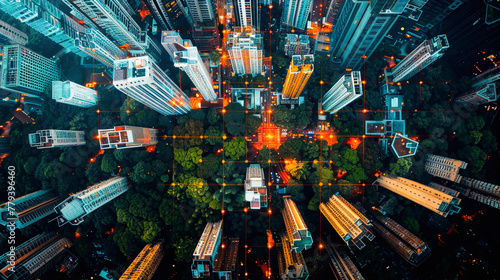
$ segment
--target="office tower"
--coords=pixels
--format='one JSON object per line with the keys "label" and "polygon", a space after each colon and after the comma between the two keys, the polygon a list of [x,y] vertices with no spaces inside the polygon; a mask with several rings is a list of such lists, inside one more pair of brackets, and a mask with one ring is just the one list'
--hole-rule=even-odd
{"label": "office tower", "polygon": [[321,203],[319,207],[320,211],[325,217],[340,236],[348,245],[354,244],[359,250],[366,246],[361,239],[364,237],[371,241],[376,237],[369,231],[372,225],[369,220],[348,202],[338,193],[337,193],[331,197],[327,203]]}
{"label": "office tower", "polygon": [[194,24],[192,19],[189,14],[187,7],[186,8],[181,0],[147,0],[143,2],[145,2],[149,9],[151,13],[160,25],[162,29],[175,30],[183,32],[184,31],[189,31],[193,28]]}
{"label": "office tower", "polygon": [[120,60],[116,60],[114,66],[114,74],[113,85],[125,94],[148,107],[164,115],[178,115],[188,113],[191,109],[190,102],[188,97],[181,90],[166,74],[162,69],[147,56],[138,57]]}
{"label": "office tower", "polygon": [[[214,101],[218,98],[213,88],[212,79],[207,69],[200,56],[197,48],[189,44],[189,46],[184,46],[182,50],[175,52],[173,58],[175,67],[179,67],[181,69],[187,74],[194,85],[201,94],[206,101]],[[188,39],[187,41],[191,43]]]}
{"label": "office tower", "polygon": [[72,195],[55,207],[54,211],[59,215],[57,220],[59,226],[63,226],[64,224],[69,223],[72,225],[78,225],[82,223],[84,217],[127,191],[129,187],[126,177],[120,177],[116,176],[91,186],[84,190]]}
{"label": "office tower", "polygon": [[[162,50],[157,40],[150,36],[148,34],[146,31],[141,31],[139,37],[139,42],[140,44],[144,49],[149,57],[156,63],[160,63],[162,54]],[[141,52],[136,52],[136,55],[142,55],[145,53]]]}
{"label": "office tower", "polygon": [[375,218],[378,220],[373,222],[374,227],[381,237],[393,247],[395,251],[411,264],[417,266],[427,259],[431,254],[430,248],[428,247],[426,243],[402,226],[389,217],[380,215]]}
{"label": "office tower", "polygon": [[246,28],[252,28],[258,31],[260,30],[261,13],[259,0],[233,0],[235,22],[235,26]]}
{"label": "office tower", "polygon": [[337,112],[350,103],[363,95],[363,91],[360,71],[352,71],[350,74],[344,75],[340,78],[334,86],[324,95],[323,100],[323,110],[332,113]]}
{"label": "office tower", "polygon": [[330,26],[333,26],[336,21],[337,17],[339,16],[338,14],[342,4],[343,0],[331,0],[329,3],[328,7],[326,9],[326,15],[324,19],[324,24],[326,24]]}
{"label": "office tower", "polygon": [[296,205],[289,195],[285,195],[287,196],[283,196],[284,203],[284,207],[282,211],[283,217],[285,223],[287,236],[291,246],[291,250],[298,253],[305,249],[305,250],[310,249],[313,242],[311,235]]}
{"label": "office tower", "polygon": [[[0,264],[1,268],[0,277],[2,279],[30,280],[37,279],[49,270],[53,269],[55,265],[59,263],[66,256],[71,256],[73,263],[77,265],[77,258],[67,250],[73,245],[68,239],[64,238],[59,234],[51,233],[42,233],[15,247],[15,251],[10,251],[4,254],[0,258]],[[11,265],[12,252],[14,253],[15,259],[15,265]]]}
{"label": "office tower", "polygon": [[382,175],[377,180],[378,185],[383,187],[412,201],[432,211],[445,217],[449,214],[459,213],[460,209],[459,204],[461,200],[456,197],[436,190],[430,187],[402,177],[393,178],[388,176]]}
{"label": "office tower", "polygon": [[497,209],[500,209],[500,198],[492,197],[494,196],[487,195],[474,191],[469,188],[465,188],[460,186],[455,186],[460,193],[465,196],[469,198],[479,202],[490,206]]}
{"label": "office tower", "polygon": [[497,91],[495,83],[491,83],[484,86],[478,88],[469,93],[462,96],[456,98],[455,101],[459,104],[463,106],[476,106],[486,104],[492,102],[497,101],[498,97]]}
{"label": "office tower", "polygon": [[221,242],[222,228],[222,220],[214,223],[208,222],[206,226],[193,253],[193,262],[191,267],[192,273],[192,278],[203,278],[207,276],[210,276],[215,259],[219,246]]}
{"label": "office tower", "polygon": [[483,72],[472,79],[472,87],[480,87],[497,81],[500,80],[500,65]]}
{"label": "office tower", "polygon": [[103,29],[118,45],[123,46],[130,51],[144,51],[138,40],[141,30],[139,26],[127,11],[119,0],[110,0],[106,1],[96,0],[62,0],[68,7],[77,12],[73,14],[81,15],[81,18],[76,17],[92,27],[96,25]]}
{"label": "office tower", "polygon": [[449,44],[446,35],[440,35],[429,40],[425,41],[421,44],[396,65],[395,67],[391,69],[391,74],[393,78],[393,82],[397,82],[410,79],[412,77],[418,72],[422,70],[442,56],[447,48],[449,48]]}
{"label": "office tower", "polygon": [[287,34],[285,48],[284,46],[284,51],[286,56],[302,55],[306,55],[309,54],[310,50],[310,44],[309,37],[306,35]]}
{"label": "office tower", "polygon": [[279,274],[282,280],[306,280],[309,276],[307,265],[302,253],[296,253],[291,250],[290,241],[285,233],[282,233],[281,238],[281,243],[277,243],[278,264],[279,270]]}
{"label": "office tower", "polygon": [[263,39],[260,33],[255,33],[252,29],[248,29],[235,27],[234,32],[228,33],[227,47],[233,71],[237,75],[241,76],[242,75],[251,74],[252,76],[261,75],[263,70]]}
{"label": "office tower", "polygon": [[80,85],[70,81],[64,81],[66,82],[58,81],[52,81],[52,98],[56,100],[56,102],[63,103],[85,108],[91,107],[97,104],[97,91]]}
{"label": "office tower", "polygon": [[103,34],[99,31],[95,29],[88,29],[83,32],[78,32],[78,35],[75,40],[75,45],[82,51],[88,55],[94,58],[98,61],[107,66],[112,67],[115,60],[125,58],[125,53]]}
{"label": "office tower", "polygon": [[129,266],[119,279],[120,280],[150,280],[153,276],[160,263],[163,258],[165,252],[164,247],[163,241],[147,244]]}
{"label": "office tower", "polygon": [[234,280],[238,279],[238,269],[240,266],[238,262],[239,238],[229,238],[231,239],[224,238],[223,242],[224,246],[221,245],[220,250],[215,259],[215,262],[213,268],[213,273],[220,280]]}
{"label": "office tower", "polygon": [[287,75],[283,88],[283,97],[285,98],[294,99],[298,98],[301,93],[302,92],[314,70],[314,55],[306,55],[302,56],[298,55],[294,55],[291,62],[288,70]]}
{"label": "office tower", "polygon": [[332,246],[325,246],[333,266],[331,270],[335,269],[335,274],[339,277],[335,279],[356,280],[364,280],[364,278],[349,256],[340,248],[341,244],[332,244]]}
{"label": "office tower", "polygon": [[213,51],[218,49],[220,45],[220,35],[218,29],[215,27],[206,26],[208,27],[197,27],[193,30],[191,35],[193,44],[196,46],[201,53],[209,53]]}
{"label": "office tower", "polygon": [[[19,45],[10,45],[3,48],[2,74],[0,87],[7,90],[36,97],[42,94],[47,86],[49,86],[53,80],[60,80],[60,74],[59,69],[55,62],[38,54],[23,46]],[[38,67],[33,67],[34,64]]]}
{"label": "office tower", "polygon": [[132,148],[149,146],[157,144],[157,130],[152,128],[147,128],[131,126],[115,126],[114,128],[108,129],[98,129],[98,137],[100,144],[100,149],[109,149],[113,148],[120,149]]}
{"label": "office tower", "polygon": [[313,4],[313,0],[290,0],[283,3],[282,18],[281,20],[282,30],[291,30],[295,28],[302,30],[306,30],[306,26]]}
{"label": "office tower", "polygon": [[59,198],[54,192],[53,190],[41,190],[17,198],[12,201],[4,203],[0,205],[0,225],[7,226],[14,224],[17,229],[25,228],[32,224],[41,220],[54,212],[54,204],[58,202]]}
{"label": "office tower", "polygon": [[264,182],[264,173],[263,168],[261,168],[259,164],[251,164],[247,169],[246,173],[246,177],[244,185],[245,191],[245,200],[250,203],[250,209],[260,209],[268,206],[267,203],[267,188]]}
{"label": "office tower", "polygon": [[85,145],[85,135],[84,131],[68,130],[61,130],[47,129],[45,130],[39,130],[34,133],[29,134],[29,142],[31,147],[36,147],[40,149],[59,147],[64,147]]}
{"label": "office tower", "polygon": [[425,169],[429,174],[451,181],[459,183],[462,177],[459,174],[460,169],[464,169],[467,167],[467,163],[462,161],[450,158],[429,154],[428,153],[425,164]]}
{"label": "office tower", "polygon": [[24,45],[28,43],[28,35],[7,23],[3,21],[0,20],[0,43],[3,45],[17,44]]}
{"label": "office tower", "polygon": [[331,45],[331,56],[335,68],[347,71],[352,70],[359,70],[364,63],[371,55],[385,37],[389,30],[402,12],[407,4],[411,0],[378,0],[374,1],[364,0],[344,0],[337,17],[336,22],[332,30]]}
{"label": "office tower", "polygon": [[393,138],[393,141],[391,145],[392,150],[397,157],[400,158],[411,156],[414,156],[418,148],[419,142],[407,137],[400,134],[401,133],[396,133]]}
{"label": "office tower", "polygon": [[165,49],[173,60],[174,57],[174,53],[184,48],[184,40],[177,31],[169,31],[165,30],[162,32],[161,43],[161,44]]}
{"label": "office tower", "polygon": [[213,21],[215,16],[214,13],[215,9],[213,9],[212,5],[211,0],[186,0],[187,6],[194,22],[198,22],[199,23],[204,22],[208,22]]}
{"label": "office tower", "polygon": [[500,198],[500,186],[482,181],[475,179],[467,177],[462,177],[459,183],[470,188],[484,192],[495,196]]}

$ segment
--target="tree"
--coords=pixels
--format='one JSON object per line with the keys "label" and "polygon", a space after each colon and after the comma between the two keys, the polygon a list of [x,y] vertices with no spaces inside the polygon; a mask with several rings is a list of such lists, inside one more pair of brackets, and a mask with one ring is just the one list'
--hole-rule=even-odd
{"label": "tree", "polygon": [[144,229],[143,234],[141,238],[144,242],[149,243],[153,242],[158,235],[160,233],[161,229],[156,223],[149,221],[144,221]]}
{"label": "tree", "polygon": [[179,163],[183,167],[188,170],[193,169],[195,165],[199,164],[203,151],[198,147],[192,147],[186,150],[182,149],[174,149],[174,157],[175,161]]}
{"label": "tree", "polygon": [[175,260],[179,262],[191,262],[192,260],[192,255],[194,250],[197,243],[190,237],[186,236],[181,238],[176,242],[172,245],[175,249],[175,256],[176,254]]}
{"label": "tree", "polygon": [[245,126],[241,124],[245,124],[245,108],[238,103],[231,103],[225,107],[226,112],[224,117],[225,125],[226,129],[228,133],[234,136],[243,136],[245,132]]}
{"label": "tree", "polygon": [[202,136],[204,132],[203,127],[203,122],[199,120],[188,119],[183,125],[176,126],[174,129],[174,135],[180,137],[175,139],[174,147],[176,148],[187,149],[194,146],[200,146],[202,143],[202,139],[199,137]]}
{"label": "tree", "polygon": [[200,176],[206,179],[212,178],[216,176],[218,171],[221,169],[221,157],[213,154],[209,154],[208,156],[204,157],[203,158],[203,162],[202,160],[200,171],[199,169]]}
{"label": "tree", "polygon": [[308,177],[310,173],[308,169],[308,165],[306,163],[294,160],[286,160],[285,163],[286,163],[285,170],[290,173],[290,175],[294,178],[298,180],[304,180]]}
{"label": "tree", "polygon": [[241,157],[244,156],[247,152],[247,144],[245,139],[243,138],[238,138],[230,141],[225,145],[225,155],[233,160],[237,160]]}
{"label": "tree", "polygon": [[153,182],[154,178],[150,173],[152,169],[151,163],[147,163],[143,161],[140,161],[134,166],[133,171],[134,172],[130,173],[130,177],[135,183],[140,184],[144,184]]}
{"label": "tree", "polygon": [[404,157],[406,158],[402,158],[398,159],[396,163],[391,163],[389,167],[389,174],[394,177],[399,176],[403,176],[407,174],[410,169],[412,165],[412,159],[409,157]]}
{"label": "tree", "polygon": [[223,132],[222,131],[218,126],[210,126],[205,132],[204,137],[209,144],[213,146],[217,145],[218,144],[222,144],[223,140],[222,137]]}
{"label": "tree", "polygon": [[306,198],[303,191],[304,187],[302,183],[299,182],[292,179],[290,179],[287,183],[287,188],[286,186],[287,193],[291,195],[292,200],[296,202],[304,201]]}
{"label": "tree", "polygon": [[218,65],[220,63],[220,59],[221,55],[217,51],[213,51],[209,53],[209,57],[212,63],[216,65]]}
{"label": "tree", "polygon": [[219,109],[215,108],[210,108],[208,112],[207,117],[208,122],[210,125],[214,125],[218,124],[221,118],[221,115]]}
{"label": "tree", "polygon": [[105,154],[103,157],[101,164],[101,170],[106,173],[113,173],[117,165],[116,161],[113,155],[111,154]]}

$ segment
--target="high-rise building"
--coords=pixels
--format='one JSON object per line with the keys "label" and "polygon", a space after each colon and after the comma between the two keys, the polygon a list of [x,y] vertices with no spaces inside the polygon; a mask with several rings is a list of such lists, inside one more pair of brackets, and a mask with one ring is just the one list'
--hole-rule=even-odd
{"label": "high-rise building", "polygon": [[28,35],[9,24],[5,22],[0,20],[0,43],[3,45],[17,44],[24,45],[28,43]]}
{"label": "high-rise building", "polygon": [[244,184],[245,192],[245,200],[250,203],[250,209],[259,209],[264,208],[268,206],[267,192],[267,188],[264,182],[264,172],[262,167],[258,164],[252,164],[247,168],[246,175],[246,179]]}
{"label": "high-rise building", "polygon": [[206,226],[193,253],[193,262],[191,266],[192,274],[192,278],[203,278],[207,276],[210,276],[218,249],[221,242],[222,228],[222,220],[214,223],[208,222]]}
{"label": "high-rise building", "polygon": [[388,176],[382,175],[377,180],[378,185],[383,187],[412,201],[444,217],[450,214],[458,213],[460,210],[459,204],[461,199],[437,190],[423,184],[401,177],[393,178]]}
{"label": "high-rise building", "polygon": [[447,48],[449,48],[449,44],[446,35],[440,35],[429,40],[425,41],[421,44],[396,65],[395,67],[391,69],[391,74],[393,78],[393,82],[398,82],[403,80],[407,80],[414,76],[418,72],[422,70],[442,56]]}
{"label": "high-rise building", "polygon": [[459,97],[454,100],[462,106],[476,106],[486,104],[492,102],[497,101],[498,97],[497,91],[495,83],[491,83],[484,86],[478,88],[469,93]]}
{"label": "high-rise building", "polygon": [[332,246],[326,246],[326,249],[329,255],[333,265],[332,270],[335,269],[335,274],[339,277],[335,279],[354,280],[364,280],[364,278],[349,256],[342,250],[340,248],[341,244],[332,244]]}
{"label": "high-rise building", "polygon": [[[185,45],[183,50],[180,50],[174,53],[174,66],[180,68],[188,75],[190,79],[206,101],[215,101],[217,97],[213,87],[212,79],[206,65],[203,62],[199,54],[198,49],[191,44],[188,46]],[[188,40],[185,40],[190,43],[192,43]]]}
{"label": "high-rise building", "polygon": [[260,33],[256,33],[251,29],[240,28],[236,27],[233,32],[229,33],[227,43],[227,47],[233,71],[237,75],[241,76],[242,75],[251,74],[252,76],[261,75],[263,70],[263,39]]}
{"label": "high-rise building", "polygon": [[214,26],[215,27],[209,26],[204,26],[202,27],[196,27],[192,32],[192,41],[194,45],[198,48],[199,52],[204,53],[209,53],[217,49],[221,46],[220,41],[220,35],[218,29]]}
{"label": "high-rise building", "polygon": [[302,56],[298,55],[294,55],[291,62],[288,70],[287,75],[283,88],[283,97],[293,99],[297,99],[305,87],[309,79],[313,72],[314,68],[314,55],[306,55]]}
{"label": "high-rise building", "polygon": [[480,87],[497,81],[500,80],[500,65],[496,66],[483,72],[472,79],[472,87]]}
{"label": "high-rise building", "polygon": [[120,149],[143,147],[154,145],[158,143],[157,136],[157,130],[152,128],[147,128],[131,126],[115,126],[114,128],[108,129],[98,129],[98,136],[100,144],[100,149],[109,149],[113,148]]}
{"label": "high-rise building", "polygon": [[495,196],[500,198],[500,186],[468,177],[462,177],[459,183],[470,188],[484,192]]}
{"label": "high-rise building", "polygon": [[69,81],[61,82],[63,81],[52,81],[52,98],[56,100],[56,102],[63,103],[86,108],[91,107],[97,104],[97,91],[80,85],[76,83]]}
{"label": "high-rise building", "polygon": [[[139,42],[146,52],[149,57],[156,63],[160,63],[163,49],[161,49],[160,45],[156,39],[149,35],[146,31],[141,31],[139,37]],[[140,52],[136,52],[136,55],[144,55],[144,53],[139,51]]]}
{"label": "high-rise building", "polygon": [[54,212],[54,204],[58,202],[59,198],[54,192],[53,190],[41,190],[17,198],[12,201],[4,203],[0,205],[0,225],[7,226],[14,224],[17,229],[25,228],[34,223],[41,220]]}
{"label": "high-rise building", "polygon": [[186,0],[188,8],[194,22],[198,22],[199,23],[204,22],[208,22],[213,21],[215,16],[214,13],[215,9],[212,6],[212,1],[210,0]]}
{"label": "high-rise building", "polygon": [[164,30],[162,33],[161,40],[161,44],[165,49],[173,60],[174,56],[175,51],[176,52],[184,49],[184,40],[177,31],[170,31]]}
{"label": "high-rise building", "polygon": [[281,238],[281,243],[278,243],[277,246],[278,262],[279,274],[282,280],[305,280],[309,277],[309,273],[306,262],[302,254],[292,251],[289,238],[285,233],[282,233]]}
{"label": "high-rise building", "polygon": [[282,211],[283,217],[285,223],[287,236],[291,246],[291,250],[298,253],[305,249],[310,249],[312,245],[313,240],[309,231],[296,205],[289,195],[285,195],[287,196],[283,196],[284,203],[284,207]]}
{"label": "high-rise building", "polygon": [[219,280],[234,280],[238,279],[238,269],[240,266],[238,262],[239,238],[229,238],[231,239],[224,238],[223,247],[221,243],[221,247],[216,257],[213,267],[213,274],[218,277]]}
{"label": "high-rise building", "polygon": [[175,30],[182,32],[184,32],[192,30],[194,23],[191,17],[187,8],[181,0],[147,0],[143,2],[145,2],[149,9],[151,13],[160,25],[162,29]]}
{"label": "high-rise building", "polygon": [[488,195],[483,194],[479,192],[473,191],[469,188],[462,187],[456,185],[455,188],[463,195],[469,198],[479,202],[490,206],[497,209],[500,209],[500,198],[495,197]]}
{"label": "high-rise building", "polygon": [[338,193],[337,193],[331,197],[327,203],[321,203],[319,207],[320,211],[326,218],[335,230],[348,245],[354,244],[359,250],[366,246],[362,239],[364,237],[371,241],[376,237],[368,230],[372,227],[372,225],[369,220],[348,202]]}
{"label": "high-rise building", "polygon": [[334,113],[340,110],[344,107],[363,95],[363,91],[360,71],[352,71],[350,74],[344,75],[340,78],[330,90],[324,95],[323,100],[323,110],[332,113]]}
{"label": "high-rise building", "polygon": [[44,130],[39,130],[35,133],[29,134],[29,142],[31,147],[36,147],[39,149],[74,146],[85,145],[85,135],[84,131],[66,130],[61,130],[48,129]]}
{"label": "high-rise building", "polygon": [[[19,45],[10,45],[3,48],[2,74],[0,87],[8,90],[35,97],[41,95],[48,86],[55,80],[60,80],[60,72],[58,67],[55,62],[43,56],[38,54],[23,46]],[[36,68],[32,66],[36,64]]]}
{"label": "high-rise building", "polygon": [[235,26],[246,28],[251,27],[256,30],[260,30],[261,12],[259,0],[233,0],[235,22],[236,24]]}
{"label": "high-rise building", "polygon": [[144,247],[138,255],[128,267],[126,271],[122,275],[118,280],[150,280],[153,276],[160,263],[163,258],[165,252],[164,247],[163,241],[159,241],[154,243],[148,244]]}
{"label": "high-rise building", "polygon": [[331,0],[326,8],[326,15],[324,19],[324,24],[326,24],[330,26],[333,26],[336,21],[337,17],[339,16],[338,14],[342,4],[343,0]]}
{"label": "high-rise building", "polygon": [[282,29],[287,30],[295,29],[306,30],[306,25],[310,14],[312,9],[313,0],[290,0],[288,1],[284,1],[283,6],[281,22],[282,26]]}
{"label": "high-rise building", "polygon": [[374,1],[364,0],[344,0],[338,13],[331,35],[331,55],[334,68],[348,71],[351,70],[359,70],[364,63],[371,55],[385,37],[389,30],[402,12],[410,0],[378,0]]}
{"label": "high-rise building", "polygon": [[305,55],[309,54],[310,50],[310,43],[309,36],[305,35],[287,34],[285,47],[284,48],[285,55],[288,56],[301,55]]}
{"label": "high-rise building", "polygon": [[428,154],[426,160],[425,165],[425,169],[429,174],[451,181],[459,183],[462,177],[459,173],[460,169],[464,169],[467,167],[467,163],[459,160],[454,159],[436,155]]}
{"label": "high-rise building", "polygon": [[126,177],[120,177],[116,176],[91,186],[84,190],[72,195],[55,207],[54,211],[59,215],[57,220],[59,226],[63,226],[64,224],[69,223],[72,225],[78,225],[82,223],[84,217],[127,191],[129,187]]}
{"label": "high-rise building", "polygon": [[400,255],[411,264],[417,266],[419,265],[431,255],[430,249],[426,243],[402,226],[389,217],[380,215],[376,217],[378,221],[374,221],[373,224],[375,229],[383,239],[387,241],[394,249]]}
{"label": "high-rise building", "polygon": [[[6,280],[11,279],[24,280],[37,279],[46,272],[51,269],[64,258],[70,254],[72,263],[77,265],[77,258],[67,250],[73,245],[69,240],[60,236],[60,234],[50,233],[43,233],[35,236],[23,243],[15,247],[15,251],[9,251],[0,257],[0,267],[1,265],[0,279]],[[14,253],[15,262],[10,261]]]}
{"label": "high-rise building", "polygon": [[188,97],[181,90],[166,74],[162,69],[147,56],[143,56],[128,59],[116,60],[114,66],[114,74],[113,85],[125,94],[139,102],[164,115],[178,115],[188,113],[191,109],[190,102]]}
{"label": "high-rise building", "polygon": [[90,26],[98,26],[106,32],[118,45],[126,47],[130,51],[144,51],[144,49],[138,41],[141,30],[139,26],[136,22],[123,6],[122,1],[116,0],[100,1],[102,0],[62,0],[68,7],[77,13],[73,13],[80,16],[83,18],[78,18]]}
{"label": "high-rise building", "polygon": [[99,31],[95,29],[88,29],[83,32],[79,32],[75,40],[75,45],[82,51],[88,55],[94,58],[98,61],[107,66],[113,67],[115,59],[121,59],[125,58],[125,53],[117,46],[103,34]]}

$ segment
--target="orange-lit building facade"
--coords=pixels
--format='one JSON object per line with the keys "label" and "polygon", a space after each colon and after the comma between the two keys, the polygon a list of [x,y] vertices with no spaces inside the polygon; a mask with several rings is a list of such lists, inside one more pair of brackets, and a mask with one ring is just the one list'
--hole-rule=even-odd
{"label": "orange-lit building facade", "polygon": [[314,55],[306,55],[302,56],[298,55],[294,55],[290,64],[285,82],[283,88],[283,97],[295,99],[299,97],[304,88],[313,72],[314,68]]}

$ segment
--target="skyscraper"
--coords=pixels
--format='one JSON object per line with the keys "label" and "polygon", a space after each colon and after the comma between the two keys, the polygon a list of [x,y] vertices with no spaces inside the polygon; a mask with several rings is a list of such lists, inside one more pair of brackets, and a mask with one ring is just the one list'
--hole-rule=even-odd
{"label": "skyscraper", "polygon": [[191,266],[192,274],[192,278],[203,278],[206,276],[210,276],[217,252],[221,241],[222,231],[222,220],[214,223],[208,222],[206,226],[193,253],[193,262]]}
{"label": "skyscraper", "polygon": [[66,130],[61,130],[48,129],[44,130],[39,130],[35,133],[29,134],[29,142],[31,147],[36,147],[39,149],[74,146],[85,145],[85,135],[84,131]]}
{"label": "skyscraper", "polygon": [[250,27],[254,28],[256,30],[260,30],[260,25],[261,13],[259,0],[232,0],[234,8],[234,14],[236,26],[245,28]]}
{"label": "skyscraper", "polygon": [[114,74],[113,85],[125,94],[139,102],[164,115],[178,115],[188,113],[191,109],[190,102],[188,98],[174,82],[166,75],[164,71],[147,56],[143,56],[115,61],[114,68]]}
{"label": "skyscraper", "polygon": [[[19,45],[10,45],[3,48],[2,73],[0,87],[12,91],[31,96],[38,96],[43,93],[46,87],[50,85],[53,80],[60,80],[60,74],[59,69],[55,62],[43,56],[38,54],[23,46]],[[36,68],[32,66],[36,64]]]}
{"label": "skyscraper", "polygon": [[351,70],[359,70],[364,63],[371,55],[384,38],[396,20],[410,0],[344,0],[337,16],[336,22],[332,30],[331,45],[331,56],[334,64],[334,68],[348,71]]}
{"label": "skyscraper", "polygon": [[447,48],[449,48],[449,44],[446,35],[440,35],[429,40],[425,41],[421,44],[396,65],[395,67],[391,69],[391,74],[393,78],[393,82],[398,82],[403,80],[407,80],[414,76],[418,72],[425,68],[432,63],[441,57],[444,53]]}
{"label": "skyscraper", "polygon": [[2,45],[19,44],[23,45],[27,44],[28,40],[28,35],[9,24],[5,22],[0,20],[0,42]]}
{"label": "skyscraper", "polygon": [[133,261],[119,279],[120,280],[150,280],[153,276],[160,263],[163,258],[165,252],[164,247],[163,241],[152,243],[145,246]]}
{"label": "skyscraper", "polygon": [[459,183],[462,177],[459,173],[460,169],[464,169],[467,167],[467,163],[459,160],[454,159],[436,155],[428,154],[426,160],[425,165],[425,169],[429,174],[451,181]]}
{"label": "skyscraper", "polygon": [[281,23],[282,25],[282,30],[290,30],[294,28],[302,30],[306,30],[306,26],[313,4],[313,0],[290,0],[288,1],[284,1],[283,6]]}
{"label": "skyscraper", "polygon": [[309,277],[309,273],[306,262],[302,254],[292,251],[289,238],[285,233],[281,233],[281,243],[278,243],[277,246],[278,262],[279,274],[282,280],[289,280],[293,279],[298,280],[305,280]]}
{"label": "skyscraper", "polygon": [[129,187],[126,177],[120,177],[116,176],[91,186],[84,190],[72,195],[55,207],[54,211],[59,215],[57,220],[59,226],[63,226],[64,224],[69,223],[72,225],[78,225],[82,223],[84,217],[127,191]]}
{"label": "skyscraper", "polygon": [[342,246],[339,244],[332,244],[332,246],[325,246],[331,261],[333,265],[332,270],[335,269],[336,274],[339,276],[339,279],[352,280],[364,280],[364,278],[349,256],[340,248]]}
{"label": "skyscraper", "polygon": [[88,29],[83,32],[78,32],[78,35],[75,40],[75,45],[82,51],[93,58],[107,66],[112,67],[116,59],[121,59],[125,58],[125,53],[103,34],[99,31],[95,29]]}
{"label": "skyscraper", "polygon": [[378,185],[383,187],[412,201],[436,213],[445,217],[449,214],[458,213],[460,210],[459,203],[462,200],[456,197],[436,190],[430,187],[402,177],[393,178],[388,176],[382,175],[377,180]]}
{"label": "skyscraper", "polygon": [[184,40],[177,31],[171,31],[163,30],[162,33],[161,40],[161,44],[165,49],[173,60],[174,56],[175,51],[176,52],[184,49]]}
{"label": "skyscraper", "polygon": [[365,236],[368,240],[372,241],[375,237],[369,230],[372,226],[369,220],[348,202],[338,193],[337,193],[331,197],[327,203],[321,203],[319,207],[320,211],[325,217],[340,236],[348,245],[354,244],[359,250],[366,246],[362,240]]}
{"label": "skyscraper", "polygon": [[228,36],[227,47],[233,71],[237,75],[241,76],[242,75],[251,74],[252,76],[261,75],[263,70],[263,52],[262,37],[260,33],[255,33],[252,29],[238,28],[236,27]]}
{"label": "skyscraper", "polygon": [[218,98],[213,88],[212,79],[207,69],[200,56],[197,48],[189,44],[189,46],[184,46],[184,50],[174,52],[174,66],[178,67],[184,71],[188,75],[190,79],[206,101],[214,101]]}
{"label": "skyscraper", "polygon": [[309,54],[310,50],[310,43],[309,36],[305,35],[287,34],[287,38],[284,50],[286,56],[302,55],[306,55]]}
{"label": "skyscraper", "polygon": [[267,188],[264,182],[264,172],[259,164],[251,164],[247,169],[246,173],[246,177],[244,185],[245,191],[245,200],[250,203],[250,209],[260,209],[268,206],[267,201]]}
{"label": "skyscraper", "polygon": [[217,253],[215,261],[213,267],[213,273],[217,276],[219,280],[238,280],[238,271],[240,266],[238,260],[239,242],[240,242],[239,238],[229,238],[231,239],[224,238],[223,242],[224,246],[221,245],[220,251]]}
{"label": "skyscraper", "polygon": [[455,101],[459,104],[463,106],[476,106],[486,104],[492,102],[497,101],[498,97],[497,89],[495,83],[491,83],[473,90],[467,94],[456,98]]}
{"label": "skyscraper", "polygon": [[66,82],[58,81],[52,81],[52,98],[58,102],[86,108],[91,107],[97,104],[97,91],[80,85],[70,81],[64,81]]}
{"label": "skyscraper", "polygon": [[157,129],[139,127],[131,126],[117,126],[110,129],[98,129],[98,136],[100,144],[100,149],[109,149],[113,148],[120,149],[132,148],[149,146],[157,144]]}
{"label": "skyscraper", "polygon": [[472,87],[478,87],[493,83],[499,80],[500,80],[500,65],[496,66],[483,72],[472,79]]}
{"label": "skyscraper", "polygon": [[375,218],[378,220],[373,222],[374,227],[382,238],[390,244],[398,254],[399,254],[407,261],[411,264],[417,266],[419,265],[431,255],[430,249],[426,243],[402,226],[389,217],[380,215]]}
{"label": "skyscraper", "polygon": [[283,196],[284,203],[284,207],[282,211],[283,217],[285,223],[287,236],[291,246],[291,250],[298,253],[305,249],[310,249],[313,242],[311,235],[296,205],[289,195],[285,195],[287,196]]}
{"label": "skyscraper", "polygon": [[[144,49],[149,57],[156,63],[160,63],[163,49],[161,49],[160,45],[156,39],[149,35],[147,31],[141,31],[139,37],[139,42],[140,44]],[[136,52],[137,55],[143,55],[143,53],[141,52]]]}
{"label": "skyscraper", "polygon": [[344,107],[363,95],[361,76],[360,71],[352,71],[350,74],[344,75],[340,78],[330,90],[324,95],[323,100],[323,110],[332,113],[336,112],[340,110]]}
{"label": "skyscraper", "polygon": [[291,98],[295,99],[299,97],[304,88],[313,72],[314,68],[314,55],[306,55],[302,56],[298,55],[294,55],[291,62],[288,70],[287,75],[283,88],[283,98]]}
{"label": "skyscraper", "polygon": [[186,0],[187,4],[187,8],[188,7],[194,22],[208,22],[213,21],[215,16],[214,13],[215,9],[212,7],[212,3],[211,0]]}
{"label": "skyscraper", "polygon": [[[4,254],[0,258],[0,267],[1,265],[0,279],[15,279],[22,280],[37,279],[46,272],[51,269],[68,254],[72,257],[72,261],[76,264],[77,258],[70,254],[68,250],[73,245],[68,239],[64,238],[59,234],[51,233],[43,233],[35,236],[23,243],[15,247],[16,251],[10,251]],[[12,252],[15,252],[15,265],[11,265],[14,263],[9,261],[12,255],[8,255]]]}
{"label": "skyscraper", "polygon": [[499,198],[500,198],[500,186],[490,183],[475,179],[467,177],[462,177],[459,183],[470,188],[484,192],[495,196]]}
{"label": "skyscraper", "polygon": [[175,30],[182,32],[185,31],[189,31],[193,28],[194,24],[192,18],[190,17],[188,9],[184,5],[181,0],[147,0],[143,2],[145,2],[149,9],[151,13],[156,19],[160,25],[162,29]]}
{"label": "skyscraper", "polygon": [[32,224],[41,220],[54,212],[54,204],[59,201],[59,197],[55,194],[53,190],[41,190],[17,198],[12,201],[4,203],[0,205],[0,225],[7,226],[14,223],[16,229],[20,229],[25,228]]}

